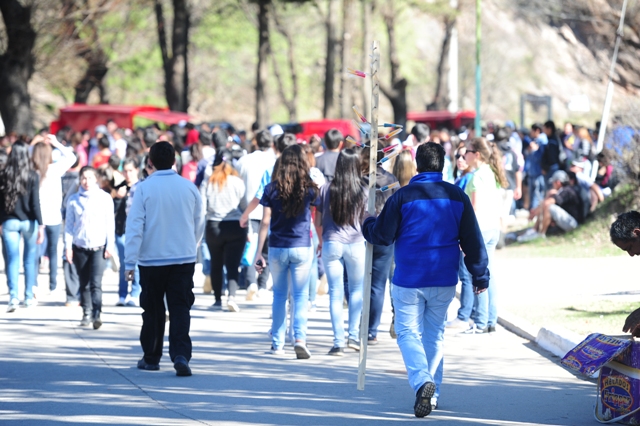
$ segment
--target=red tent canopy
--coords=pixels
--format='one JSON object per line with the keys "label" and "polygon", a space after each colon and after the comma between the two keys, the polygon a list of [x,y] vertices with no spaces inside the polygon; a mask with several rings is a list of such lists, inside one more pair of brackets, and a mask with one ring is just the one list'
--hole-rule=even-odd
{"label": "red tent canopy", "polygon": [[76,104],[60,109],[60,115],[58,120],[51,123],[50,130],[53,134],[66,125],[77,131],[89,130],[93,134],[95,131],[96,126],[106,124],[107,120],[112,119],[120,128],[133,128],[133,123],[134,117],[139,116],[168,124],[176,124],[182,120],[189,121],[190,117],[187,113],[170,111],[166,108],[151,106],[134,106],[102,104],[98,105]]}
{"label": "red tent canopy", "polygon": [[437,129],[445,127],[451,129],[459,129],[462,125],[469,126],[474,122],[475,116],[475,111],[461,111],[457,112],[443,111],[420,111],[418,112],[409,112],[407,115],[407,119],[420,123],[426,123],[433,129]]}

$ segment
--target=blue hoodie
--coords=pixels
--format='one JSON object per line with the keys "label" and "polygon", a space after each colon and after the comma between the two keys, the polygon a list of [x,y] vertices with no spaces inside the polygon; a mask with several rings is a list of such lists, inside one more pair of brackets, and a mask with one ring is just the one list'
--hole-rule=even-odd
{"label": "blue hoodie", "polygon": [[395,258],[396,266],[392,284],[402,287],[411,288],[455,286],[458,282],[459,252],[460,246],[465,254],[465,264],[472,276],[473,285],[480,288],[488,288],[489,282],[488,259],[483,240],[471,203],[467,195],[459,188],[442,180],[442,173],[426,172],[414,176],[408,185],[400,189],[388,199],[378,218],[369,217],[364,221],[362,229],[364,237],[369,243],[388,246],[395,242]]}

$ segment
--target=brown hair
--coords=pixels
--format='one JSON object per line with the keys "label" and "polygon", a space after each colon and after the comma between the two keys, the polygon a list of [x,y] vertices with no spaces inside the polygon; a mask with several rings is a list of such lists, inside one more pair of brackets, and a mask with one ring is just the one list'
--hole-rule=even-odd
{"label": "brown hair", "polygon": [[493,143],[488,142],[484,137],[477,137],[467,146],[467,151],[471,150],[476,152],[480,156],[481,160],[488,164],[491,168],[499,185],[504,188],[508,187],[508,183],[502,163],[502,155],[497,146]]}
{"label": "brown hair", "polygon": [[410,150],[403,149],[400,153],[395,159],[395,163],[393,169],[393,175],[397,178],[399,182],[401,187],[406,186],[409,182],[417,173],[416,165],[414,161]]}
{"label": "brown hair", "polygon": [[34,147],[32,153],[32,162],[35,170],[39,173],[40,177],[40,186],[46,176],[48,166],[52,163],[52,151],[51,147],[48,143],[42,142],[38,142]]}
{"label": "brown hair", "polygon": [[310,168],[312,167],[316,167],[316,159],[313,151],[310,145],[306,144],[300,144],[303,154],[305,154]]}
{"label": "brown hair", "polygon": [[238,174],[234,168],[229,164],[224,161],[222,163],[214,167],[209,182],[215,186],[216,184],[218,188],[219,193],[225,185],[227,180],[229,176],[238,176]]}
{"label": "brown hair", "polygon": [[303,213],[305,206],[305,199],[310,193],[315,198],[318,194],[318,189],[315,183],[310,179],[308,162],[299,145],[292,145],[284,149],[279,159],[279,164],[274,169],[272,180],[277,190],[277,195],[282,204],[282,212],[287,218],[295,217]]}

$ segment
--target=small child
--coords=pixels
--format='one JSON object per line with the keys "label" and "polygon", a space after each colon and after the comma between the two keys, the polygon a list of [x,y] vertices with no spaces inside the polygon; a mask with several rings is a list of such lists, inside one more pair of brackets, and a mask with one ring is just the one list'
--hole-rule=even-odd
{"label": "small child", "polygon": [[80,286],[80,303],[83,309],[83,317],[80,326],[89,326],[93,321],[93,329],[101,328],[102,322],[100,316],[102,304],[102,279],[105,266],[105,260],[115,253],[115,234],[114,205],[111,196],[107,193],[101,190],[97,183],[98,179],[97,172],[93,167],[85,166],[80,170],[80,190],[69,198],[66,211],[65,236],[65,254],[67,261],[75,265],[78,275]]}

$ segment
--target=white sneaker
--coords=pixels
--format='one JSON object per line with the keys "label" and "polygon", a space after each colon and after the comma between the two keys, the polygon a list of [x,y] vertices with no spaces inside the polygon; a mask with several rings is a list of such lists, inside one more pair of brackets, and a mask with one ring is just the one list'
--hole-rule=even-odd
{"label": "white sneaker", "polygon": [[25,307],[29,308],[34,307],[38,305],[38,303],[37,299],[33,298],[29,299],[28,298],[25,302]]}
{"label": "white sneaker", "polygon": [[460,320],[460,319],[456,317],[455,319],[448,321],[447,321],[445,326],[446,328],[457,329],[468,329],[469,327],[469,322],[467,321]]}
{"label": "white sneaker", "polygon": [[230,312],[239,312],[240,310],[240,309],[232,297],[230,297],[227,303],[227,307]]}
{"label": "white sneaker", "polygon": [[247,291],[246,300],[249,301],[253,301],[256,296],[258,292],[258,287],[256,283],[252,283],[248,286]]}
{"label": "white sneaker", "polygon": [[20,301],[17,299],[12,299],[8,304],[7,309],[7,313],[15,312],[18,307],[19,307]]}
{"label": "white sneaker", "polygon": [[270,291],[265,288],[260,288],[258,291],[258,295],[257,293],[258,298],[262,298],[266,297],[269,292]]}
{"label": "white sneaker", "polygon": [[268,353],[275,355],[285,355],[285,351],[282,347],[282,349],[275,348],[274,346],[271,346],[271,348]]}
{"label": "white sneaker", "polygon": [[121,296],[116,304],[116,306],[125,306],[126,300],[126,299],[122,297]]}

